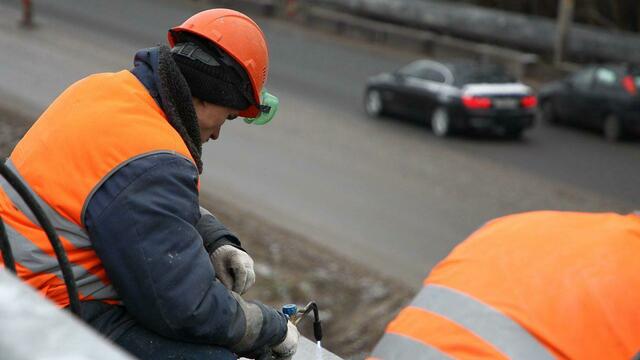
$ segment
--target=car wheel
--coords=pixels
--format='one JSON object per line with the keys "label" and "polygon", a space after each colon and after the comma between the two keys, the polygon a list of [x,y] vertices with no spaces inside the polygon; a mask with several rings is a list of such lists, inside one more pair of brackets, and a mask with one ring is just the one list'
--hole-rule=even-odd
{"label": "car wheel", "polygon": [[559,123],[559,120],[556,114],[555,115],[555,110],[552,102],[551,101],[547,101],[542,105],[541,110],[541,116],[543,121],[547,123],[555,124]]}
{"label": "car wheel", "polygon": [[442,107],[438,107],[431,115],[431,127],[434,134],[438,137],[446,137],[451,135],[452,131],[450,117],[446,108]]}
{"label": "car wheel", "polygon": [[368,115],[372,117],[378,117],[382,115],[384,111],[384,106],[381,94],[378,90],[373,89],[367,91],[365,98],[365,110]]}
{"label": "car wheel", "polygon": [[605,119],[603,125],[603,134],[606,140],[610,142],[615,142],[620,140],[623,136],[623,132],[622,125],[618,117],[610,113]]}

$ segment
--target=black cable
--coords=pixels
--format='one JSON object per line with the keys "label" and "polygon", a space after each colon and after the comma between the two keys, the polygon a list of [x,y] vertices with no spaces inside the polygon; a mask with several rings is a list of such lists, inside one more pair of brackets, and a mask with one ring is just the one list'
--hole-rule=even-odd
{"label": "black cable", "polygon": [[79,317],[81,317],[80,303],[76,284],[70,264],[66,253],[61,243],[53,226],[41,207],[33,196],[26,187],[20,180],[5,164],[0,162],[0,173],[18,193],[34,214],[40,225],[45,232],[52,246],[61,269],[69,298],[71,311]]}
{"label": "black cable", "polygon": [[314,319],[313,325],[314,333],[314,337],[317,342],[321,341],[323,336],[321,322],[319,316],[319,311],[316,303],[314,301],[313,305]]}
{"label": "black cable", "polygon": [[319,312],[317,304],[313,300],[305,306],[303,311],[301,315],[298,316],[302,317],[308,314],[313,309],[314,317],[313,327],[314,333],[314,337],[317,342],[322,340],[323,335],[322,330],[321,322],[319,316]]}
{"label": "black cable", "polygon": [[1,252],[5,267],[15,274],[16,274],[15,260],[13,254],[10,243],[9,244],[8,238],[4,224],[0,216],[0,252]]}

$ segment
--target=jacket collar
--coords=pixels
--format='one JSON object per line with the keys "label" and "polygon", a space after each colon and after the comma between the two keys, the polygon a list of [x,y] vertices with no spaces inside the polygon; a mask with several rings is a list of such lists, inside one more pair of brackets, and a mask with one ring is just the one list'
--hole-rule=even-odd
{"label": "jacket collar", "polygon": [[201,174],[202,164],[201,158],[202,146],[197,118],[193,104],[191,94],[185,79],[180,72],[171,55],[168,47],[162,46],[139,50],[134,56],[134,67],[131,71],[144,86],[165,114],[169,123],[180,135],[187,146]]}

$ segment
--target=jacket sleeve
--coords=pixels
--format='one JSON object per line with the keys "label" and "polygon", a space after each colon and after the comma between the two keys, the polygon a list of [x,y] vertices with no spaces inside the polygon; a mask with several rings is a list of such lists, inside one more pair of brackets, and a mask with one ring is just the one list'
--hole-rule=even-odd
{"label": "jacket sleeve", "polygon": [[[258,303],[246,302],[226,289],[215,277],[215,273],[196,226],[201,217],[198,204],[197,171],[191,162],[174,154],[154,154],[135,160],[119,169],[102,184],[89,201],[85,215],[85,223],[96,252],[126,308],[141,324],[165,336],[179,340],[219,345],[245,351],[275,344],[282,340],[286,333],[286,319],[283,314]],[[261,321],[256,330],[256,318]]]}
{"label": "jacket sleeve", "polygon": [[203,207],[200,207],[200,212],[201,216],[196,225],[196,228],[203,239],[204,246],[208,253],[211,254],[218,248],[224,245],[231,245],[246,252],[241,246],[241,244],[237,237],[220,222],[213,214]]}

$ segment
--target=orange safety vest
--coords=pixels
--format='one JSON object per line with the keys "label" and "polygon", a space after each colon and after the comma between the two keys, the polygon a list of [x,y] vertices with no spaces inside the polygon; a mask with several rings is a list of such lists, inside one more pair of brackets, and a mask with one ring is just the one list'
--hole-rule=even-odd
{"label": "orange safety vest", "polygon": [[507,216],[490,222],[474,233],[433,269],[416,298],[389,324],[383,337],[369,359],[391,360],[420,359],[631,359],[640,349],[640,216],[608,213],[581,213],[542,211]]}
{"label": "orange safety vest", "polygon": [[[92,245],[83,222],[85,209],[93,194],[106,179],[118,169],[135,159],[148,154],[166,152],[180,155],[194,162],[183,140],[167,120],[164,113],[137,78],[127,70],[116,73],[95,74],[75,83],[59,96],[34,124],[17,145],[6,163],[29,189],[43,208],[55,227],[71,264],[81,300],[101,300],[115,303],[119,299]],[[4,178],[0,176],[0,216],[4,222],[15,259],[18,276],[63,308],[70,303],[59,265],[46,235],[32,213]]]}

